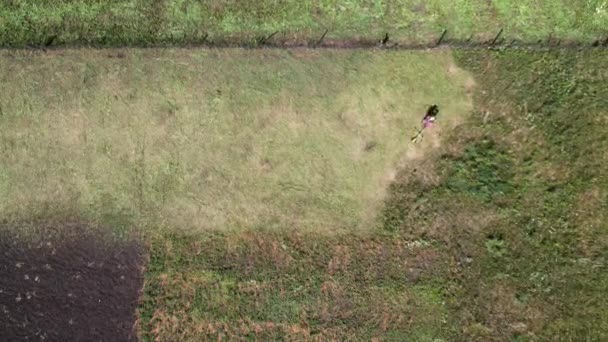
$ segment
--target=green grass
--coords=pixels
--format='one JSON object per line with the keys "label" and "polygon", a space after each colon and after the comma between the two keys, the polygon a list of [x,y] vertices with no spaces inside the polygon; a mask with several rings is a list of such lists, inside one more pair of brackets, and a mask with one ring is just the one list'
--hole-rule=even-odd
{"label": "green grass", "polygon": [[[548,52],[472,50],[456,52],[460,66],[472,72],[476,80],[473,115],[449,133],[440,146],[429,150],[415,165],[406,164],[391,185],[384,210],[384,228],[357,235],[322,236],[281,231],[195,236],[165,235],[152,243],[148,282],[142,307],[142,336],[149,340],[193,340],[222,338],[325,340],[364,340],[467,341],[604,340],[608,336],[606,291],[608,287],[606,265],[608,246],[606,218],[608,132],[604,128],[608,114],[607,60],[604,51],[564,51]],[[196,297],[199,290],[206,296]]]}
{"label": "green grass", "polygon": [[[603,318],[608,315],[606,297],[601,295],[608,287],[605,262],[608,255],[606,195],[608,190],[608,174],[605,167],[608,163],[608,132],[605,128],[608,116],[608,81],[606,53],[597,51],[530,53],[510,51],[490,54],[478,52],[461,54],[461,61],[473,71],[486,92],[478,95],[476,107],[484,109],[488,122],[483,131],[497,141],[496,147],[505,152],[513,164],[512,177],[513,191],[502,198],[494,200],[490,208],[503,218],[491,231],[485,231],[489,253],[479,261],[481,278],[474,278],[490,287],[507,283],[511,289],[512,303],[519,303],[519,310],[537,311],[540,315],[531,314],[522,320],[539,338],[548,339],[558,336],[564,340],[602,340],[608,338],[608,326]],[[489,327],[498,323],[485,320],[483,307],[491,303],[478,303],[476,308],[466,308],[472,311],[476,310]],[[478,289],[467,289],[466,294],[478,293]],[[513,335],[531,336],[525,331]]]}
{"label": "green grass", "polygon": [[[352,235],[320,238],[310,234],[298,234],[283,232],[251,232],[236,234],[207,234],[202,237],[165,236],[154,241],[151,247],[152,255],[147,271],[147,283],[141,308],[143,340],[188,341],[223,338],[266,339],[368,339],[400,340],[407,338],[430,341],[451,336],[453,329],[447,322],[447,308],[443,301],[441,288],[427,281],[423,284],[416,283],[433,277],[433,266],[415,258],[419,254],[425,254],[430,258],[437,258],[435,249],[431,246],[410,246],[397,239],[376,240]],[[408,267],[424,267],[417,280],[407,278]]]}
{"label": "green grass", "polygon": [[409,137],[429,104],[441,98],[445,118],[442,123],[448,128],[471,110],[466,91],[467,74],[455,67],[450,53],[375,53],[367,51],[259,51],[236,50],[133,50],[118,51],[67,50],[55,55],[3,52],[0,65],[0,162],[3,166],[0,181],[0,216],[15,219],[69,212],[87,220],[125,227],[184,229],[189,230],[274,228],[284,230],[347,231],[372,228],[381,206],[385,188],[408,148]]}
{"label": "green grass", "polygon": [[[440,251],[423,240],[413,244],[369,232],[378,226],[385,190],[397,168],[409,166],[431,144],[439,143],[436,135],[462,121],[471,110],[471,77],[456,66],[450,51],[421,52],[225,50],[64,50],[48,54],[4,50],[0,65],[0,174],[0,220],[12,227],[29,228],[19,222],[35,219],[61,222],[61,217],[74,217],[93,226],[109,226],[122,232],[145,231],[151,249],[141,310],[141,335],[147,339],[198,340],[220,336],[268,339],[312,337],[327,338],[383,338],[388,340],[448,338],[452,333],[442,289],[434,280],[442,270],[436,266]],[[426,135],[421,146],[411,146],[409,139],[428,105],[441,98],[442,122],[436,133]]]}
{"label": "green grass", "polygon": [[[443,51],[423,52],[202,50],[66,50],[47,54],[4,50],[0,70],[0,219],[5,221],[72,214],[103,225],[158,229],[148,235],[149,255],[140,313],[140,335],[144,340],[195,341],[208,339],[291,340],[480,341],[497,340],[607,340],[608,215],[608,130],[608,59],[603,51],[479,51]],[[408,145],[409,135],[426,105],[437,101],[442,108],[440,126],[417,146]]]}
{"label": "green grass", "polygon": [[539,39],[551,38],[589,42],[606,37],[608,24],[608,4],[603,0],[577,0],[573,1],[555,0],[531,1],[496,0],[489,2],[484,0],[464,1],[371,0],[273,1],[168,0],[88,1],[81,0],[27,1],[6,0],[0,4],[0,46],[17,46],[46,44],[94,44],[108,46],[124,45],[179,44],[210,42],[221,44],[255,45],[276,31],[274,41],[300,44],[316,42],[325,30],[329,30],[327,40],[358,40],[379,41],[386,31],[390,33],[393,42],[425,44],[436,41],[444,28],[449,30],[449,39],[483,41],[493,38],[501,27],[505,30],[503,38],[535,42]]}
{"label": "green grass", "polygon": [[444,284],[451,284],[449,299],[452,314],[462,328],[460,336],[464,340],[580,340],[591,341],[608,338],[608,326],[603,318],[608,315],[605,293],[608,286],[606,267],[608,244],[606,223],[608,184],[607,164],[608,134],[605,125],[608,114],[607,60],[605,52],[595,51],[572,52],[560,51],[540,53],[510,50],[500,52],[458,51],[460,65],[474,73],[478,86],[474,102],[475,114],[443,144],[452,147],[436,153],[433,164],[439,179],[432,184],[422,182],[420,176],[407,169],[393,186],[385,211],[385,229],[412,238],[423,236],[435,242],[441,241],[452,260],[452,272]]}

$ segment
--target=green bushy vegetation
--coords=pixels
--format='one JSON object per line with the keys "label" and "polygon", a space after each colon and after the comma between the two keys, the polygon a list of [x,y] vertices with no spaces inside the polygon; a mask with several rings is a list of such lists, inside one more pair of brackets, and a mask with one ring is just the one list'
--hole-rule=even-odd
{"label": "green bushy vegetation", "polygon": [[[411,174],[400,177],[403,181],[393,186],[393,195],[385,210],[387,229],[411,236],[432,236],[434,241],[442,241],[456,268],[448,278],[458,283],[457,290],[450,296],[453,312],[464,328],[461,337],[466,340],[510,339],[523,340],[602,340],[608,336],[608,326],[603,318],[607,315],[605,296],[601,295],[608,287],[606,268],[608,245],[606,216],[607,211],[608,180],[606,172],[608,144],[608,131],[604,128],[608,116],[606,60],[605,53],[596,51],[571,52],[557,51],[538,53],[509,50],[489,53],[480,51],[458,51],[460,63],[474,73],[478,84],[475,101],[476,114],[447,141],[459,145],[438,153],[435,157],[441,180],[430,186],[424,186]],[[403,201],[404,195],[414,191],[418,194],[415,201]],[[425,212],[414,215],[403,215],[416,210]],[[401,214],[402,221],[391,219]]]}
{"label": "green bushy vegetation", "polygon": [[0,3],[0,46],[76,44],[93,44],[102,46],[168,44],[198,44],[203,43],[249,45],[258,45],[271,36],[275,43],[304,44],[317,42],[321,35],[328,29],[327,40],[360,41],[377,42],[389,31],[392,41],[404,44],[426,44],[436,41],[445,27],[449,33],[446,39],[484,41],[494,38],[499,29],[504,29],[503,38],[510,40],[515,39],[531,42],[547,38],[588,42],[605,38],[608,21],[608,6],[604,0],[547,1],[477,0],[472,1],[362,0],[283,1],[167,0],[90,1],[80,0],[26,1],[8,0]]}

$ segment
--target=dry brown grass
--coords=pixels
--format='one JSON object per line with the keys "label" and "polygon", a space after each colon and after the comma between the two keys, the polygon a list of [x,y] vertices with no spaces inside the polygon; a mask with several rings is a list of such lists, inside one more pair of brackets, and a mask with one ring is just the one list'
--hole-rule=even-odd
{"label": "dry brown grass", "polygon": [[[470,111],[471,103],[465,88],[470,76],[454,67],[450,51],[418,52],[317,51],[152,49],[148,50],[93,50],[81,49],[48,54],[6,50],[0,57],[1,161],[6,167],[0,172],[1,217],[21,217],[37,211],[72,210],[93,221],[125,226],[176,228],[187,230],[277,228],[325,231],[366,229],[374,224],[393,170],[413,160],[400,161],[410,148],[409,136],[429,103],[439,102],[443,112],[440,126],[450,128]],[[433,137],[430,133],[426,145],[436,142]]]}

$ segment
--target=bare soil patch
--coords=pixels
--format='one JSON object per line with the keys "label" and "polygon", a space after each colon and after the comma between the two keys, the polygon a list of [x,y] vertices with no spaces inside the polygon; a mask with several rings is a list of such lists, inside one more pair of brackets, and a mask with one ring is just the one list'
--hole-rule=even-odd
{"label": "bare soil patch", "polygon": [[[43,234],[35,234],[36,238],[23,238],[12,229],[0,230],[0,329],[3,341],[135,341],[137,337],[135,329],[137,304],[143,281],[142,270],[142,249],[138,243],[132,240],[127,242],[109,238],[100,232],[91,233],[89,228],[72,224],[66,227],[42,229]],[[62,231],[58,235],[53,231]]]}

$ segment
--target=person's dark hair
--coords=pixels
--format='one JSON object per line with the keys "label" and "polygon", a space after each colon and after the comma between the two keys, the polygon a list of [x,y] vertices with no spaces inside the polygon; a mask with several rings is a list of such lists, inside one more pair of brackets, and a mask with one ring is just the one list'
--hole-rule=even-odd
{"label": "person's dark hair", "polygon": [[434,104],[429,107],[425,116],[426,117],[433,117],[437,116],[439,112],[439,108],[438,105]]}

